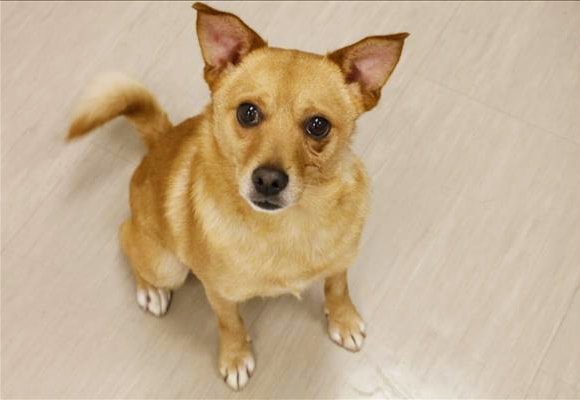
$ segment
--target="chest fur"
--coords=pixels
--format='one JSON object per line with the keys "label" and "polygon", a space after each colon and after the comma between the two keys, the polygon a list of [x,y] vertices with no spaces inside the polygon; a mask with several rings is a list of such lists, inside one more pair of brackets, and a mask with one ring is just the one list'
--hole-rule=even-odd
{"label": "chest fur", "polygon": [[208,276],[224,295],[234,301],[240,301],[257,296],[274,296],[286,293],[299,294],[312,282],[347,268],[356,253],[364,216],[354,203],[340,209],[319,210],[315,214],[299,208],[287,210],[282,218],[274,218],[266,223],[262,220],[248,220],[236,214],[227,215],[219,211],[218,204],[212,204],[210,200],[199,206],[203,211],[203,226],[212,264]]}

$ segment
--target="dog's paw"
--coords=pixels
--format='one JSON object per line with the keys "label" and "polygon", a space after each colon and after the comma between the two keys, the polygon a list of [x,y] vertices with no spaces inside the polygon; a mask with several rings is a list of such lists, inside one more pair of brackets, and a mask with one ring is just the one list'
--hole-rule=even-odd
{"label": "dog's paw", "polygon": [[137,302],[142,309],[149,312],[157,317],[161,317],[168,311],[172,298],[172,291],[165,289],[159,289],[152,286],[143,286],[137,288]]}
{"label": "dog's paw", "polygon": [[231,353],[220,357],[220,364],[219,369],[225,383],[232,389],[236,391],[240,390],[247,384],[253,373],[255,368],[255,362],[252,354],[250,350],[246,350],[236,354]]}
{"label": "dog's paw", "polygon": [[347,309],[333,312],[325,311],[327,318],[329,335],[332,341],[352,352],[356,352],[360,350],[366,337],[366,326],[363,320],[354,309]]}

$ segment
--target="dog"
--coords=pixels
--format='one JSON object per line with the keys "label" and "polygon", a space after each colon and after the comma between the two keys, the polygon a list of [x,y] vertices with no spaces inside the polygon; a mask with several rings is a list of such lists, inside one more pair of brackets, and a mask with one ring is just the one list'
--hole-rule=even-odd
{"label": "dog", "polygon": [[250,340],[238,311],[238,304],[257,296],[298,295],[312,282],[324,279],[325,311],[330,339],[348,350],[359,351],[365,338],[365,324],[350,298],[347,283],[347,268],[354,262],[369,204],[369,184],[364,167],[350,147],[357,117],[377,105],[382,89],[398,63],[407,33],[368,37],[324,56],[299,51],[272,47],[236,15],[195,2],[197,14],[196,28],[204,63],[204,77],[212,94],[210,103],[201,114],[174,126],[153,95],[138,82],[122,75],[108,75],[92,84],[72,120],[67,139],[76,139],[120,115],[131,121],[148,149],[130,182],[131,217],[120,226],[120,244],[132,268],[136,283],[137,304],[159,318],[167,312],[173,294],[191,271],[203,285],[209,302],[217,317],[219,336],[219,370],[227,385],[237,391],[246,385],[255,369]]}

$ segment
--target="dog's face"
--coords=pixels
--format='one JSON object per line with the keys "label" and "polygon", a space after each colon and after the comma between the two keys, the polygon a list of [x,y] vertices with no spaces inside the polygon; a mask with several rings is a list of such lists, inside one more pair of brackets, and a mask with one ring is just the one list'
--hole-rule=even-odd
{"label": "dog's face", "polygon": [[376,105],[380,96],[380,90],[392,72],[399,58],[406,34],[367,38],[353,45],[324,56],[297,51],[272,48],[237,17],[232,14],[220,12],[197,2],[194,6],[198,11],[197,29],[205,64],[205,77],[212,91],[213,132],[221,151],[232,164],[240,195],[258,212],[278,212],[299,202],[303,192],[336,177],[349,144],[358,116]]}
{"label": "dog's face", "polygon": [[288,50],[265,48],[252,52],[213,92],[214,126],[221,149],[235,165],[240,194],[258,211],[279,211],[298,202],[304,189],[332,176],[340,161],[340,154],[347,146],[357,116],[355,107],[343,82],[344,78],[337,67],[322,57]]}

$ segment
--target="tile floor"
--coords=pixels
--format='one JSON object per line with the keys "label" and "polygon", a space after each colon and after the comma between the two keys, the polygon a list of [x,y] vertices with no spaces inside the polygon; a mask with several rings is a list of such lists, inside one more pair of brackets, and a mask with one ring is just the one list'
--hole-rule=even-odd
{"label": "tile floor", "polygon": [[217,339],[215,321],[199,283],[193,278],[177,293],[169,316],[159,320],[142,313],[135,303],[132,278],[117,243],[117,226],[128,214],[128,181],[144,150],[125,122],[115,121],[90,138],[68,146],[62,141],[76,99],[83,86],[100,71],[121,70],[136,76],[157,94],[175,122],[199,112],[208,100],[190,4],[145,2],[1,3],[1,118],[2,398],[324,398],[347,397],[580,398],[580,2],[365,2],[302,2],[210,3],[239,14],[273,45],[322,52],[351,43],[367,35],[411,31],[401,63],[384,92],[379,108],[361,118],[355,148],[365,161],[373,181],[373,205],[360,256],[350,275],[352,295],[369,325],[369,337],[362,352],[353,355],[333,345],[326,337],[320,284],[306,291],[301,302],[292,297],[251,301],[241,309],[253,339],[259,368],[245,391],[234,395],[219,379],[216,364]]}

